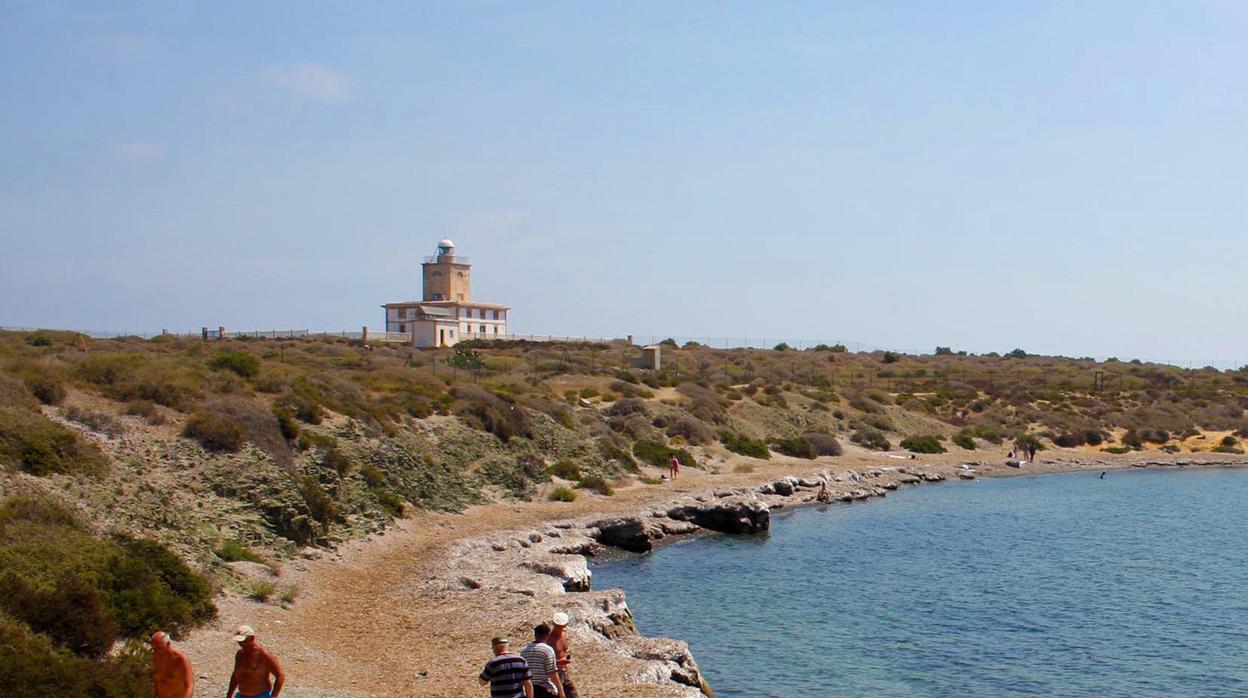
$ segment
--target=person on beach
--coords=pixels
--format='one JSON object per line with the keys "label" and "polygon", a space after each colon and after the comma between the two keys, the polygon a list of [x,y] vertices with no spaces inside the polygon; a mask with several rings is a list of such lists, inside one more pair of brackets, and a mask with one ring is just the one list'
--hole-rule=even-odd
{"label": "person on beach", "polygon": [[680,463],[678,459],[675,455],[672,455],[669,462],[670,471],[671,475],[671,479],[675,479],[679,472],[680,467]]}
{"label": "person on beach", "polygon": [[553,648],[544,642],[551,629],[549,625],[542,623],[534,627],[534,641],[527,644],[522,648],[520,653],[527,663],[530,671],[534,698],[564,698],[564,691],[557,673],[557,659]]}
{"label": "person on beach", "polygon": [[826,482],[822,482],[820,490],[816,497],[816,501],[823,503],[826,503],[830,501],[830,494],[827,488]]}
{"label": "person on beach", "polygon": [[491,645],[494,655],[485,665],[479,676],[480,684],[490,686],[490,698],[534,698],[534,689],[527,661],[520,654],[509,651],[510,640],[505,637],[497,636],[491,639]]}
{"label": "person on beach", "polygon": [[1101,480],[1105,479],[1106,471],[1102,471],[1099,477]]}
{"label": "person on beach", "polygon": [[572,657],[566,632],[566,627],[571,620],[566,613],[558,612],[553,617],[551,632],[546,637],[544,642],[555,650],[556,658],[556,663],[558,670],[558,678],[564,690],[565,698],[580,698],[576,687],[570,676],[569,666],[572,661]]}
{"label": "person on beach", "polygon": [[248,625],[241,625],[235,631],[233,639],[240,647],[236,654],[234,668],[227,691],[227,698],[278,698],[285,681],[284,673],[277,659],[265,648],[256,641],[254,629]]}
{"label": "person on beach", "polygon": [[192,698],[194,690],[193,670],[187,657],[173,646],[167,634],[160,630],[151,636],[149,643],[151,648],[154,694],[156,698]]}

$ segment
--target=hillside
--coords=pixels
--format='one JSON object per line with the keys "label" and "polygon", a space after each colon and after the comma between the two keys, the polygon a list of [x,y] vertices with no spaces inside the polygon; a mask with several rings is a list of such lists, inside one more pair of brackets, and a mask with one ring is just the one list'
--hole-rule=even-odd
{"label": "hillside", "polygon": [[[1238,452],[1247,426],[1248,374],[1125,362],[1012,356],[853,354],[832,346],[800,351],[665,347],[663,370],[638,369],[639,350],[626,344],[484,344],[434,351],[333,340],[94,340],[68,333],[0,333],[0,583],[9,585],[0,605],[0,631],[27,661],[55,655],[64,681],[85,680],[84,665],[104,673],[92,685],[116,684],[110,695],[141,695],[145,684],[136,678],[141,658],[128,654],[97,662],[114,639],[139,638],[155,627],[186,629],[211,617],[214,589],[278,604],[298,602],[298,589],[257,569],[384,528],[407,508],[454,512],[480,502],[541,497],[604,497],[614,488],[652,486],[672,453],[688,468],[749,470],[751,457],[825,458],[856,450],[907,447],[1001,458],[1015,441],[1035,441],[1045,448]],[[91,609],[93,634],[73,633],[49,619],[66,608]],[[131,572],[122,579],[104,573],[121,565]],[[126,595],[128,587],[147,590],[139,602]],[[77,684],[56,684],[71,694]]]}

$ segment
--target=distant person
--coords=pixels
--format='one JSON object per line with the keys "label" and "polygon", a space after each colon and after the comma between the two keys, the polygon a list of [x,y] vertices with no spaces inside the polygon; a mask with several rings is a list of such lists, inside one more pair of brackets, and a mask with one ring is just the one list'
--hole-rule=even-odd
{"label": "distant person", "polygon": [[564,612],[554,614],[551,631],[544,642],[555,650],[559,679],[563,687],[566,698],[579,698],[576,686],[570,675],[570,665],[572,661],[572,656],[566,631],[566,627],[570,620],[569,616]]}
{"label": "distant person", "polygon": [[1101,480],[1105,479],[1106,473],[1106,471],[1102,471],[1099,477]]}
{"label": "distant person", "polygon": [[254,628],[247,625],[241,625],[235,631],[233,639],[240,647],[236,654],[234,668],[227,691],[227,698],[255,698],[278,698],[285,681],[284,673],[277,659],[265,648],[256,641]]}
{"label": "distant person", "polygon": [[529,668],[525,659],[519,654],[509,651],[509,638],[497,636],[491,639],[491,645],[494,655],[485,665],[479,676],[480,684],[483,686],[490,685],[490,698],[534,698],[534,691]]}
{"label": "distant person", "polygon": [[151,636],[149,643],[151,649],[153,676],[153,685],[155,698],[192,698],[194,691],[194,680],[191,666],[187,657],[173,646],[167,634],[161,630]]}
{"label": "distant person", "polygon": [[1036,459],[1036,455],[1038,451],[1038,446],[1035,444],[1028,444],[1028,461],[1034,464]]}
{"label": "distant person", "polygon": [[671,475],[671,479],[675,479],[679,472],[680,468],[680,463],[676,455],[672,455],[669,462],[669,466]]}
{"label": "distant person", "polygon": [[816,501],[823,503],[826,503],[830,501],[830,494],[827,488],[826,482],[822,482],[820,490],[816,497]]}
{"label": "distant person", "polygon": [[528,665],[532,681],[534,698],[564,698],[564,691],[557,672],[557,659],[553,648],[544,642],[551,630],[549,625],[542,623],[534,627],[534,641],[527,644],[522,648],[520,653]]}

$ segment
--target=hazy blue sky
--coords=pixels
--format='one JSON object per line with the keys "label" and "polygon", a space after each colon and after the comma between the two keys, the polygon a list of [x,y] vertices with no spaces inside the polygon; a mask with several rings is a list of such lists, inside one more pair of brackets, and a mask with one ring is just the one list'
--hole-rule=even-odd
{"label": "hazy blue sky", "polygon": [[1240,2],[673,2],[233,3],[62,3],[9,0],[0,14],[0,323],[97,329],[298,328],[346,329],[381,325],[380,303],[419,296],[419,261],[447,234],[474,260],[474,296],[512,304],[515,332],[847,339],[906,349],[955,348],[1207,361],[1248,359],[1243,265],[1248,196],[1248,4]]}

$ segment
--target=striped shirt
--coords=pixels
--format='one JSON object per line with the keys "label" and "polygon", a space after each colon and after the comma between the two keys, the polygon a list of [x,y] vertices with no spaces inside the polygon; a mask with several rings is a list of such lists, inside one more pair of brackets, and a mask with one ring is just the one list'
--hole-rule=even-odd
{"label": "striped shirt", "polygon": [[494,657],[487,662],[479,678],[490,681],[492,698],[524,698],[523,682],[531,678],[527,663],[523,657],[513,652],[508,652]]}
{"label": "striped shirt", "polygon": [[521,654],[528,664],[534,686],[546,688],[552,694],[558,694],[558,687],[555,683],[553,676],[557,669],[555,651],[548,645],[541,642],[532,642],[522,647]]}

